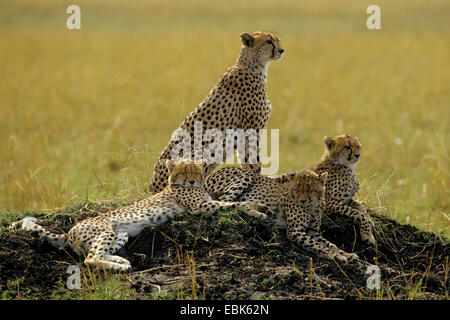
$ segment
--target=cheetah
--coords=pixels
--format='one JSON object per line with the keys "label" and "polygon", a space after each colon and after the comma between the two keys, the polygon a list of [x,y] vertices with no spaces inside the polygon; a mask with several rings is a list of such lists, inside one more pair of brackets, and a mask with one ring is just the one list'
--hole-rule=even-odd
{"label": "cheetah", "polygon": [[[355,200],[352,199],[359,190],[359,180],[355,173],[355,168],[360,159],[361,144],[358,137],[345,134],[331,138],[327,136],[323,137],[326,148],[321,160],[310,169],[319,174],[327,172],[328,176],[325,195],[326,211],[348,217],[355,223],[359,225],[361,238],[365,242],[371,245],[375,245],[375,239],[372,232],[375,226],[373,222],[369,217],[363,205]],[[271,177],[280,182],[285,182],[291,180],[295,172]]]}
{"label": "cheetah", "polygon": [[364,241],[375,246],[375,239],[372,231],[374,224],[368,215],[364,206],[353,198],[359,190],[360,182],[355,172],[355,168],[360,159],[361,144],[357,136],[351,136],[347,134],[332,137],[324,136],[324,141],[326,150],[321,160],[311,169],[318,174],[324,172],[328,172],[329,176],[327,182],[325,195],[326,209],[330,212],[349,217],[355,223],[359,225],[361,238]]}
{"label": "cheetah", "polygon": [[169,173],[168,186],[161,192],[147,197],[128,206],[119,208],[79,222],[66,234],[56,234],[37,224],[36,217],[27,217],[11,225],[14,227],[19,224],[25,230],[39,233],[40,238],[45,238],[53,245],[57,247],[70,247],[78,254],[83,254],[85,257],[84,264],[115,271],[128,271],[131,267],[130,262],[124,258],[113,254],[125,245],[130,237],[135,237],[146,227],[160,225],[173,218],[185,210],[193,214],[212,213],[220,209],[236,208],[251,216],[262,218],[268,218],[265,214],[255,210],[261,206],[250,203],[243,203],[214,201],[203,188],[204,171],[203,164],[197,164],[193,162],[179,161],[175,163],[167,159],[166,164]]}
{"label": "cheetah", "polygon": [[[259,130],[264,128],[268,120],[272,107],[266,93],[267,70],[271,60],[278,60],[282,57],[284,50],[280,44],[280,37],[273,33],[259,31],[251,33],[242,33],[240,36],[242,44],[238,58],[234,66],[230,67],[222,76],[217,84],[209,93],[202,103],[195,108],[181,124],[179,128],[189,132],[192,153],[186,158],[203,159],[202,150],[195,149],[194,140],[194,128],[196,123],[200,123],[203,130],[216,129],[221,132],[223,140],[223,150],[226,149],[225,141],[227,129],[255,130],[255,136],[248,138],[248,144],[254,143],[259,151]],[[184,142],[171,139],[168,145],[164,148],[155,164],[149,192],[155,193],[164,189],[167,184],[168,171],[165,165],[165,159],[174,159],[171,153],[179,147],[183,147]],[[259,152],[251,160],[248,149],[244,155],[240,155],[244,165],[259,173],[261,169]],[[216,164],[206,163],[206,167],[210,168]],[[237,149],[235,141],[232,153]],[[205,141],[202,141],[203,147],[205,146]],[[211,143],[215,142],[213,137]]]}
{"label": "cheetah", "polygon": [[275,178],[261,175],[244,168],[228,166],[216,171],[206,178],[204,184],[206,190],[215,198],[224,201],[248,201],[266,206],[277,216],[271,216],[278,228],[287,229],[287,234],[289,238],[301,247],[322,257],[345,262],[349,259],[357,258],[357,254],[345,252],[319,234],[321,219],[325,205],[324,196],[326,182],[328,174],[324,172],[319,175],[312,171],[307,169],[297,172],[285,177]]}
{"label": "cheetah", "polygon": [[280,206],[287,224],[288,236],[291,240],[295,241],[299,246],[309,251],[316,253],[320,256],[333,260],[334,259],[341,262],[345,262],[359,257],[354,253],[348,253],[342,250],[332,243],[321,236],[319,232],[320,230],[321,220],[325,206],[325,192],[328,173],[324,172],[317,174],[311,170],[305,169],[295,174],[289,184],[288,191],[281,196],[280,202]]}

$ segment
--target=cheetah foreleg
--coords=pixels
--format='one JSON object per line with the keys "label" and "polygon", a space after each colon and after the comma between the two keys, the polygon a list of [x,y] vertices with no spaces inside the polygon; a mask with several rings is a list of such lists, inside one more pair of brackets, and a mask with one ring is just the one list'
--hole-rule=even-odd
{"label": "cheetah foreleg", "polygon": [[340,253],[331,249],[331,248],[324,244],[324,242],[314,238],[308,235],[305,231],[301,230],[288,230],[288,236],[291,240],[295,241],[298,245],[306,250],[314,253],[322,257],[333,260],[334,259],[341,262],[347,262],[347,257]]}
{"label": "cheetah foreleg", "polygon": [[120,249],[128,242],[129,236],[127,232],[119,232],[110,251],[112,253],[114,253]]}
{"label": "cheetah foreleg", "polygon": [[[237,202],[236,205],[237,209],[238,209],[243,212],[250,216],[252,216],[258,218],[266,219],[268,218],[267,214],[269,214],[270,216],[274,216],[274,214],[270,208],[263,204],[258,203],[249,201],[245,201],[241,202]],[[266,214],[261,212],[262,211],[268,213]]]}
{"label": "cheetah foreleg", "polygon": [[264,219],[268,219],[267,215],[258,211],[253,207],[255,204],[250,205],[246,202],[242,203],[236,202],[230,202],[216,201],[214,200],[200,204],[198,208],[194,213],[212,213],[218,210],[223,209],[228,209],[230,208],[239,210],[250,216]]}
{"label": "cheetah foreleg", "polygon": [[375,225],[374,223],[367,213],[367,212],[364,206],[359,202],[352,199],[351,198],[347,204],[347,205],[357,210],[363,214],[373,232],[374,228],[375,230]]}
{"label": "cheetah foreleg", "polygon": [[97,257],[86,258],[84,262],[85,264],[89,266],[94,267],[101,269],[116,271],[127,271],[132,268],[131,267],[130,262],[127,260],[121,257],[112,255],[106,255],[101,258]]}
{"label": "cheetah foreleg", "polygon": [[84,262],[86,265],[115,271],[127,271],[132,268],[130,262],[126,259],[115,255],[111,255],[111,253],[119,249],[128,239],[128,234],[126,237],[123,232],[117,235],[112,231],[104,231],[94,240],[89,251],[89,253]]}
{"label": "cheetah foreleg", "polygon": [[315,241],[324,245],[333,251],[347,258],[348,259],[357,259],[358,255],[354,253],[350,253],[346,252],[338,247],[333,243],[324,238],[319,234],[315,232],[308,232],[308,235]]}
{"label": "cheetah foreleg", "polygon": [[362,240],[367,242],[372,245],[375,245],[375,239],[372,233],[372,228],[373,222],[369,219],[364,210],[359,210],[352,207],[353,206],[343,204],[337,201],[334,201],[329,204],[327,204],[327,208],[331,211],[341,215],[346,216],[353,220],[357,224],[360,226],[360,233]]}

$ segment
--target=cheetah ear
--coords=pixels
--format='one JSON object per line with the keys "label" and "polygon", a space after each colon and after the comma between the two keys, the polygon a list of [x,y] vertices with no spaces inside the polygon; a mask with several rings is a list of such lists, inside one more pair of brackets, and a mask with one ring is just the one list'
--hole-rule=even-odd
{"label": "cheetah ear", "polygon": [[293,180],[291,180],[289,184],[288,191],[290,195],[290,197],[294,200],[296,200],[298,195],[297,190],[297,181]]}
{"label": "cheetah ear", "polygon": [[247,47],[253,47],[254,41],[254,39],[252,35],[248,33],[244,32],[245,33],[241,33],[240,36],[242,43]]}
{"label": "cheetah ear", "polygon": [[172,161],[169,159],[167,159],[165,165],[166,163],[166,166],[169,172],[169,174],[171,174],[174,168],[174,164],[173,161]]}
{"label": "cheetah ear", "polygon": [[322,182],[324,184],[326,183],[328,176],[328,172],[323,172],[319,177],[319,178]]}
{"label": "cheetah ear", "polygon": [[333,139],[327,136],[326,135],[323,139],[326,146],[327,150],[331,150],[334,145],[334,143]]}
{"label": "cheetah ear", "polygon": [[213,173],[218,165],[216,164],[212,164],[208,165],[205,165],[204,168],[204,175],[205,177]]}

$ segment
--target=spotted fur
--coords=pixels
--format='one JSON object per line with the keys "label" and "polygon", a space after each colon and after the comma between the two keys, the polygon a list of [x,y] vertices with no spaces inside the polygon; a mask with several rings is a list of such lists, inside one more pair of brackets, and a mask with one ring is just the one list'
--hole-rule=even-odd
{"label": "spotted fur", "polygon": [[374,225],[367,213],[363,205],[353,199],[359,189],[360,184],[358,178],[355,173],[355,167],[360,158],[361,144],[357,136],[354,137],[344,134],[332,138],[328,137],[324,137],[324,141],[326,150],[321,160],[312,169],[317,173],[328,172],[329,176],[326,186],[326,191],[325,195],[326,203],[326,209],[331,212],[349,217],[354,222],[360,226],[360,233],[362,240],[373,245],[375,244],[375,239],[372,232]]}
{"label": "spotted fur", "polygon": [[[186,129],[191,135],[191,149],[194,153],[194,125],[196,121],[201,121],[203,130],[214,129],[220,130],[225,138],[225,129],[255,129],[257,133],[264,128],[271,112],[271,105],[266,93],[267,69],[271,61],[280,59],[284,50],[280,45],[280,39],[275,33],[260,32],[244,33],[240,34],[242,45],[239,56],[234,66],[228,69],[220,79],[218,83],[209,93],[202,103],[186,117],[178,129]],[[150,191],[154,193],[161,191],[167,184],[168,173],[165,163],[165,159],[171,159],[172,151],[175,146],[182,147],[183,141],[171,140],[161,153],[154,167]],[[260,161],[258,153],[255,164],[250,164],[248,151],[246,151],[243,163],[254,171],[260,171]],[[255,137],[249,138],[249,142],[256,142],[259,149],[259,133]],[[191,158],[202,159],[203,155],[197,151]],[[214,165],[209,165],[209,170]],[[225,152],[225,142],[223,147]]]}
{"label": "spotted fur", "polygon": [[319,232],[325,201],[324,195],[327,176],[326,172],[319,175],[310,170],[304,170],[278,178],[263,176],[250,170],[238,167],[224,167],[208,176],[205,180],[205,188],[214,198],[229,201],[248,201],[264,205],[277,215],[273,217],[279,227],[286,228],[288,236],[301,247],[326,258],[346,261],[350,258],[357,258],[356,254],[345,252],[321,236]]}
{"label": "spotted fur", "polygon": [[95,266],[107,269],[127,271],[131,268],[129,261],[119,256],[113,254],[127,243],[129,237],[137,236],[145,227],[161,225],[184,211],[194,214],[207,213],[212,213],[220,209],[235,208],[240,210],[247,214],[255,217],[266,218],[266,215],[258,211],[262,206],[247,202],[243,203],[216,201],[212,200],[208,193],[203,189],[204,169],[202,164],[181,161],[174,163],[167,159],[166,164],[169,174],[168,185],[163,191],[131,204],[79,222],[66,234],[54,234],[36,223],[36,217],[26,217],[12,226],[20,224],[24,230],[36,232],[55,246],[60,247],[70,246],[74,251],[85,256],[85,265]]}
{"label": "spotted fur", "polygon": [[348,259],[358,258],[355,253],[348,253],[340,249],[335,245],[321,236],[319,232],[325,205],[325,185],[328,175],[326,171],[319,175],[309,170],[303,170],[294,175],[288,186],[287,191],[281,197],[280,206],[287,224],[288,237],[297,243],[300,247],[318,254],[319,256],[344,262]]}
{"label": "spotted fur", "polygon": [[[332,138],[326,136],[324,139],[326,150],[321,160],[311,169],[318,174],[325,172],[329,173],[325,191],[326,211],[337,214],[348,217],[360,227],[360,233],[362,240],[372,245],[375,245],[375,238],[373,234],[374,224],[367,214],[366,210],[362,204],[353,199],[359,189],[359,180],[355,173],[355,168],[357,163],[360,159],[361,144],[358,138],[343,134]],[[290,173],[272,177],[280,182],[289,181],[294,173]]]}

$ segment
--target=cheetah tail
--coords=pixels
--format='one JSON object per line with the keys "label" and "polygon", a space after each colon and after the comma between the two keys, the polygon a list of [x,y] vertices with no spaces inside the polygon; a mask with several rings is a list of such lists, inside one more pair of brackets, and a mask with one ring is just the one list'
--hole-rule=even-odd
{"label": "cheetah tail", "polygon": [[21,229],[25,230],[38,233],[40,238],[44,238],[48,240],[53,246],[58,247],[65,247],[68,245],[67,240],[67,236],[64,234],[56,234],[39,225],[36,223],[37,219],[33,217],[26,217],[21,220],[12,224],[11,227],[15,227],[17,224],[21,224]]}

